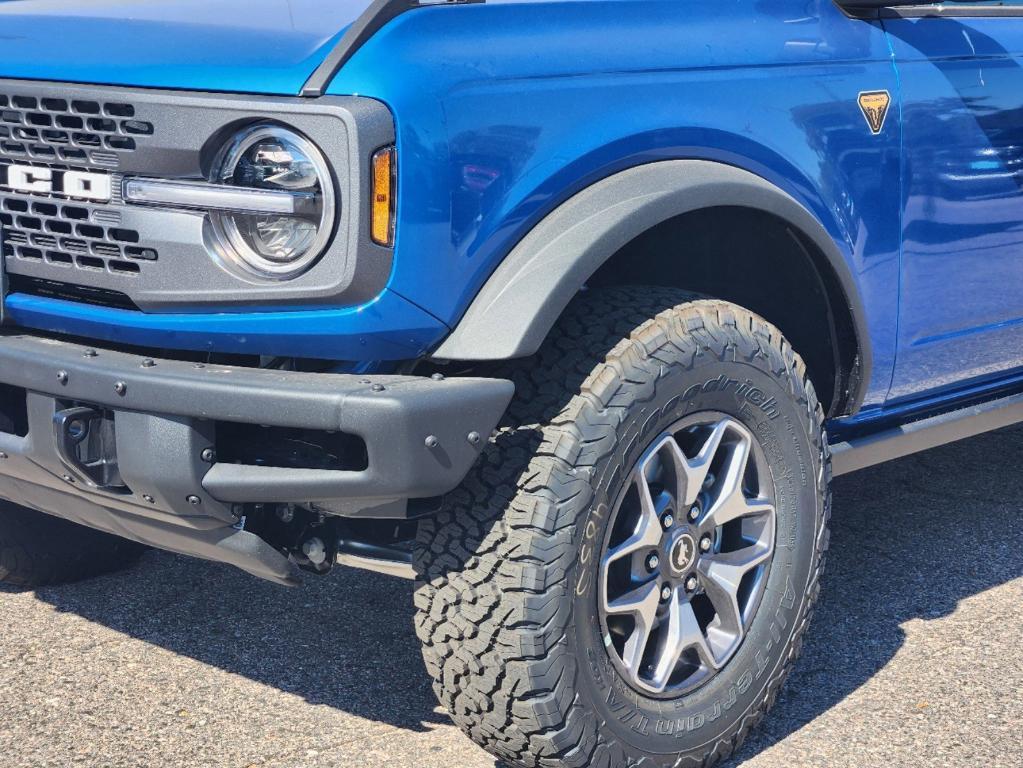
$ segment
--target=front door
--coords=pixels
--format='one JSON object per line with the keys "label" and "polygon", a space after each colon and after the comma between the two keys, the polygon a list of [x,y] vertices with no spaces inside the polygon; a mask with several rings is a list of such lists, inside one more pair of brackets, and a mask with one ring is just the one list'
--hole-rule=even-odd
{"label": "front door", "polygon": [[974,381],[1001,378],[1023,367],[1023,68],[1023,7],[1009,9],[997,3],[971,3],[964,6],[928,6],[883,12],[901,82],[904,157],[903,188],[903,260],[897,359],[889,400],[900,400]]}

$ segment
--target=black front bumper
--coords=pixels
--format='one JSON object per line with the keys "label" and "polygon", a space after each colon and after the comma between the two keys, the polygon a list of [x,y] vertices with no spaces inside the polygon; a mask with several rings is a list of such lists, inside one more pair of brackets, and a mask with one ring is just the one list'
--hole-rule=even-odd
{"label": "black front bumper", "polygon": [[[391,515],[405,499],[433,497],[453,489],[464,478],[513,395],[513,384],[497,379],[297,373],[148,358],[31,335],[0,333],[0,384],[7,385],[0,396],[24,398],[22,435],[0,431],[0,497],[162,548],[228,562],[265,577],[290,582],[293,568],[277,551],[241,527],[245,504],[271,502],[306,504],[339,515]],[[355,470],[226,463],[211,456],[219,426],[242,424],[345,433],[365,443],[365,468]],[[61,417],[76,407],[106,413],[119,476],[117,487],[106,487],[70,462]]]}

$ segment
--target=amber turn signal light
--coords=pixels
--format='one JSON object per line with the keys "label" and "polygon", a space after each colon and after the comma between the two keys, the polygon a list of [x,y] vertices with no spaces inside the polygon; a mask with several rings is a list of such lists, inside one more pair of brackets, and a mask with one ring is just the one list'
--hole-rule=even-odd
{"label": "amber turn signal light", "polygon": [[394,243],[395,216],[396,204],[395,196],[396,176],[396,151],[393,146],[377,151],[372,157],[373,179],[371,223],[371,235],[374,242],[382,246],[391,247]]}

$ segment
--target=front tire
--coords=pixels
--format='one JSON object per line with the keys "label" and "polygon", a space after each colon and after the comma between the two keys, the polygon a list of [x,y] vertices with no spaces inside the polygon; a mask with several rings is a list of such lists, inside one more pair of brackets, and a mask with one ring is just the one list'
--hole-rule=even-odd
{"label": "front tire", "polygon": [[[568,310],[538,355],[509,371],[517,386],[516,399],[473,474],[446,499],[442,512],[420,525],[417,547],[417,630],[437,695],[454,720],[472,739],[501,759],[520,766],[710,765],[731,753],[771,705],[797,654],[817,596],[828,536],[830,461],[823,429],[823,415],[802,362],[775,327],[740,307],[660,288],[629,288],[585,293]],[[626,651],[630,622],[609,622],[607,556],[633,533],[629,516],[619,517],[642,463],[673,428],[685,457],[695,462],[708,433],[703,426],[683,427],[709,419],[750,437],[760,465],[739,483],[745,495],[770,500],[771,512],[749,530],[762,533],[769,516],[771,535],[716,534],[708,557],[723,557],[749,539],[770,540],[770,556],[756,565],[755,588],[743,585],[736,642],[719,642],[721,666],[703,681],[686,675],[704,655],[685,650],[660,691],[630,672]],[[657,631],[677,620],[680,610],[709,638],[715,619],[707,610],[675,609],[690,600],[684,584],[658,568],[644,570],[643,562],[659,545],[653,536],[618,575],[619,596],[647,582],[672,589],[668,602],[633,619],[634,625],[649,620]],[[658,470],[641,472],[656,492],[672,495]],[[672,510],[690,524],[679,490]],[[706,589],[714,587],[695,563],[681,574],[699,573]]]}

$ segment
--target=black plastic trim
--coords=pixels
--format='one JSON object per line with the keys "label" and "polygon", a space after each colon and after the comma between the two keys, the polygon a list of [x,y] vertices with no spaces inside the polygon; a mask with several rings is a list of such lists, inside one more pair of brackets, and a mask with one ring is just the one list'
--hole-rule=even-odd
{"label": "black plastic trim", "polygon": [[[235,535],[244,510],[238,504],[279,501],[314,505],[321,511],[340,516],[403,517],[406,499],[435,497],[455,488],[472,467],[512,397],[515,385],[502,379],[300,373],[165,360],[8,331],[0,334],[0,382],[27,390],[27,436],[0,433],[0,497],[105,530],[128,525],[135,534],[122,533],[150,545],[213,558],[222,538],[243,541]],[[364,470],[318,470],[225,463],[210,454],[219,421],[348,433],[363,438],[369,459]],[[54,414],[82,405],[110,411],[116,434],[116,460],[123,486],[113,489],[91,486],[70,474],[53,431]],[[173,530],[166,546],[159,531]],[[68,496],[81,500],[82,504],[68,505]]]}
{"label": "black plastic trim", "polygon": [[1010,18],[1023,16],[1023,5],[977,6],[958,3],[946,4],[938,4],[883,7],[880,11],[880,18],[926,18],[930,17],[943,18]]}
{"label": "black plastic trim", "polygon": [[838,476],[962,439],[1023,422],[1023,393],[1009,395],[901,424],[878,432],[850,438],[831,445],[833,475]]}
{"label": "black plastic trim", "polygon": [[528,356],[537,350],[569,302],[605,261],[638,235],[673,217],[708,207],[729,206],[753,208],[779,216],[823,253],[837,278],[852,318],[860,360],[857,381],[852,381],[847,410],[853,414],[859,409],[869,384],[872,361],[870,337],[857,285],[839,248],[820,222],[795,199],[757,175],[733,166],[702,160],[670,160],[642,165],[605,178],[571,198],[535,226],[505,258],[483,286],[449,337],[431,355],[438,360],[495,360]]}
{"label": "black plastic trim", "polygon": [[300,94],[305,97],[319,97],[324,95],[331,81],[341,69],[361,47],[389,22],[406,12],[414,9],[439,5],[483,3],[487,0],[437,0],[433,2],[417,0],[375,0],[348,29],[328,55],[307,80]]}

